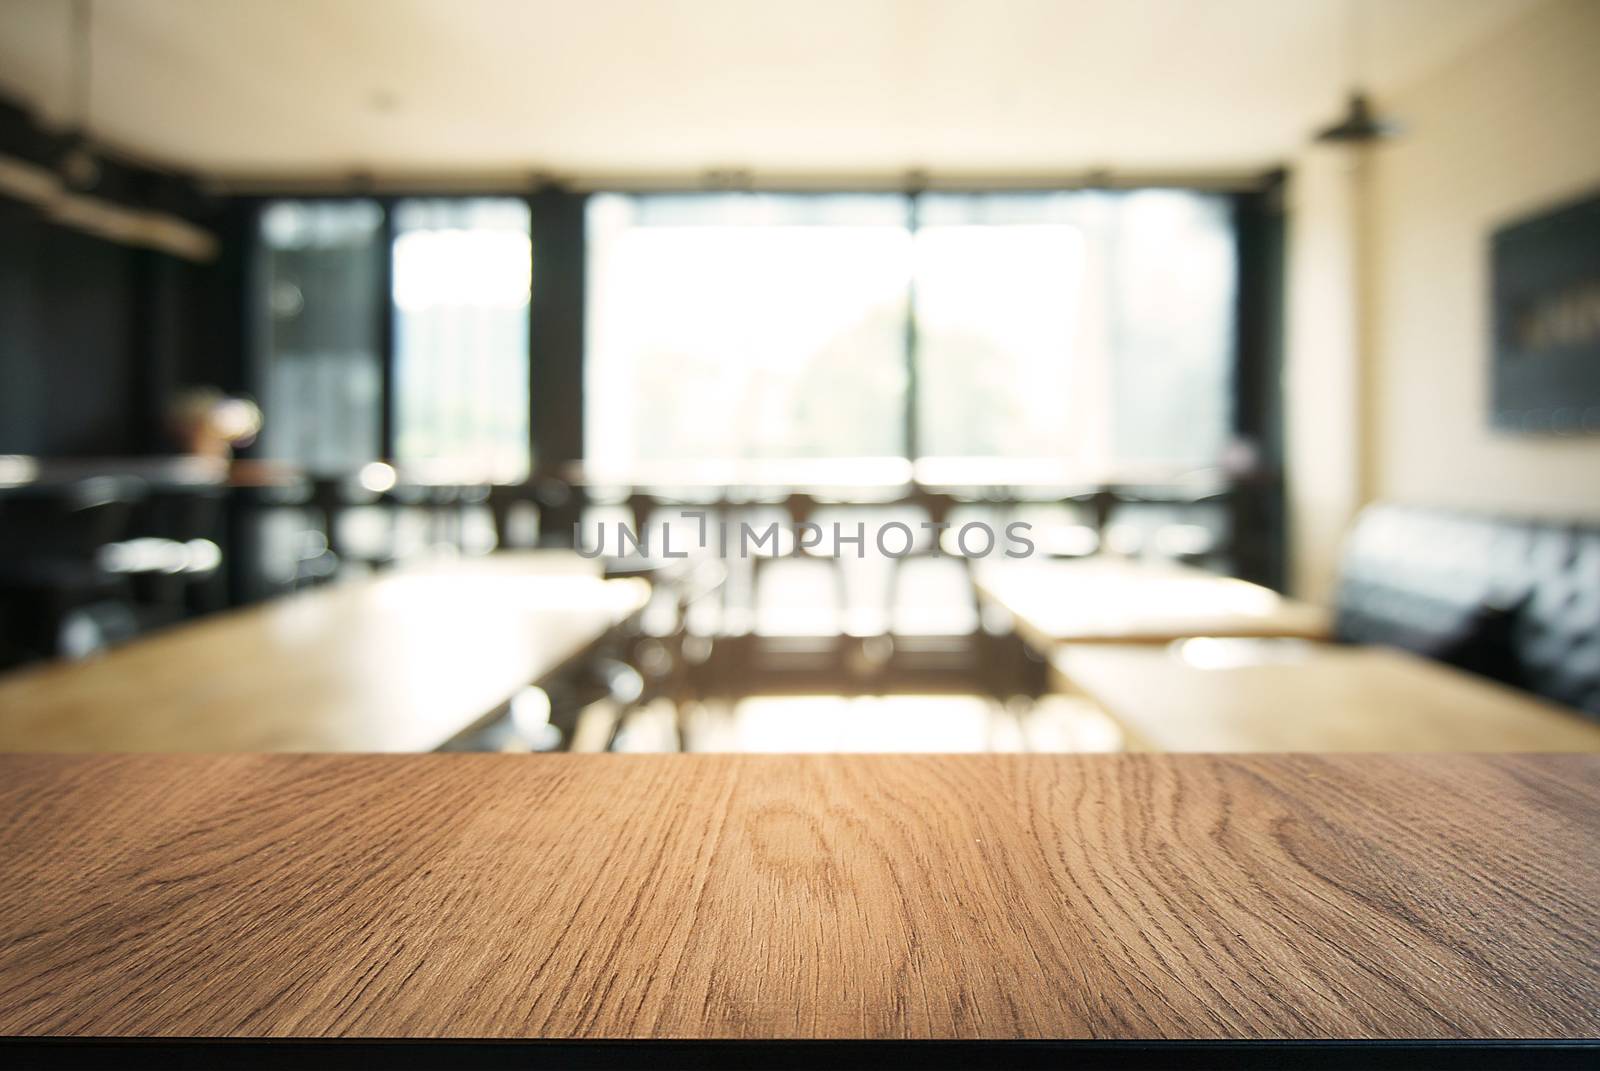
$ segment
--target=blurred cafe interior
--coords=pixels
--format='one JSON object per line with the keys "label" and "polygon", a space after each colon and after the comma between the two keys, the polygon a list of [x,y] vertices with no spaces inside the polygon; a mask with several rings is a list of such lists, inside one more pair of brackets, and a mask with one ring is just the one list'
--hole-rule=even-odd
{"label": "blurred cafe interior", "polygon": [[16,752],[1077,752],[1596,751],[1600,743],[1600,5],[1588,0],[1318,0],[774,3],[2,0],[0,16],[0,750]]}

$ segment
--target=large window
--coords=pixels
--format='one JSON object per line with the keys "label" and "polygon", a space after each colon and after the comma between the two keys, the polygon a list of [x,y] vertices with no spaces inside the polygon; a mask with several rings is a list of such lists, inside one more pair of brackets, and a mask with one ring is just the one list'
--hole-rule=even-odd
{"label": "large window", "polygon": [[381,334],[382,209],[375,201],[353,200],[332,202],[277,202],[263,211],[260,230],[263,286],[261,391],[264,415],[261,444],[266,455],[295,460],[315,473],[344,473],[380,456],[383,361]]}
{"label": "large window", "polygon": [[[586,461],[598,469],[623,473],[663,463],[870,458],[1048,460],[1095,475],[1137,467],[1201,467],[1220,459],[1231,431],[1236,277],[1234,226],[1228,197],[1181,190],[921,194],[598,194],[589,199],[584,415]],[[445,465],[499,480],[517,478],[529,468],[529,297],[534,280],[528,202],[519,198],[275,201],[262,213],[265,451],[321,471],[347,471],[377,457]]]}
{"label": "large window", "polygon": [[745,194],[598,196],[589,205],[589,305],[586,362],[586,460],[606,470],[654,461],[901,456],[905,450],[905,336],[912,242],[903,197],[855,195],[801,197]]}
{"label": "large window", "polygon": [[1185,191],[1154,191],[924,196],[920,204],[915,281],[920,453],[933,456],[1063,457],[1100,470],[1139,464],[1202,465],[1216,461],[1230,432],[1235,276],[1234,236],[1227,200]]}
{"label": "large window", "polygon": [[1216,462],[1230,433],[1235,277],[1234,232],[1227,198],[1186,191],[893,195],[709,194],[596,196],[590,203],[586,457],[607,470],[660,461],[891,456],[1066,460],[1094,472],[1135,465],[1202,466]]}
{"label": "large window", "polygon": [[532,265],[528,202],[510,198],[409,199],[390,203],[361,199],[274,202],[264,209],[260,223],[263,293],[260,387],[263,405],[263,452],[326,474],[346,473],[380,457],[448,470],[466,479],[516,480],[529,470],[529,378],[528,323]]}
{"label": "large window", "polygon": [[395,457],[402,462],[443,462],[502,480],[519,478],[527,472],[529,447],[528,311],[532,267],[527,202],[507,199],[403,201],[395,209],[393,253]]}

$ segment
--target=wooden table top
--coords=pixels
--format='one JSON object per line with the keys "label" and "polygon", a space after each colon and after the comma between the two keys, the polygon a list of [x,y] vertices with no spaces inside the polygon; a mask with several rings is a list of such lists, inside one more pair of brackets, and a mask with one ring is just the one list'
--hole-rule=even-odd
{"label": "wooden table top", "polygon": [[1061,648],[1051,661],[1068,687],[1086,693],[1121,725],[1132,747],[1158,751],[1267,752],[1406,751],[1600,751],[1600,725],[1575,712],[1483,678],[1394,649],[1275,640],[1193,639],[1166,647],[1143,645],[1073,645]]}
{"label": "wooden table top", "polygon": [[597,563],[568,552],[525,552],[426,564],[372,579],[344,582],[166,630],[90,660],[29,668],[0,677],[0,751],[428,751],[475,727],[522,688],[554,672],[643,605],[649,590],[641,580],[604,581]]}
{"label": "wooden table top", "polygon": [[1186,566],[1097,556],[1083,559],[988,563],[974,572],[979,593],[1012,614],[1017,632],[1035,648],[1047,653],[1059,642],[1159,643],[1193,636],[1281,636],[1324,640],[1331,634],[1327,612],[1322,608],[1288,599],[1264,587],[1236,578],[1223,577]]}
{"label": "wooden table top", "polygon": [[419,756],[0,756],[0,1035],[658,1038],[1549,1038],[1600,1033],[1600,758],[1589,756],[531,756],[444,754]]}

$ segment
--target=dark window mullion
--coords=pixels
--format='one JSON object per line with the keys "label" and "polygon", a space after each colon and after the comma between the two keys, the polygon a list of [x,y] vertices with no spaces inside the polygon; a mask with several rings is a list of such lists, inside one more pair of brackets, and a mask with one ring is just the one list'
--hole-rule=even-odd
{"label": "dark window mullion", "polygon": [[540,252],[534,241],[537,225],[533,215],[538,207],[535,194],[525,194],[520,198],[527,207],[529,223],[530,289],[527,307],[528,322],[525,343],[525,362],[526,382],[524,387],[528,418],[527,423],[528,473],[530,479],[542,460],[539,451],[539,431],[537,427],[536,384],[539,378],[535,366],[535,328],[534,324],[536,304],[535,292],[539,284]]}
{"label": "dark window mullion", "polygon": [[393,294],[395,225],[394,214],[397,202],[392,198],[381,198],[379,202],[382,212],[379,239],[379,260],[378,285],[380,300],[376,303],[379,311],[378,338],[380,353],[380,449],[383,459],[394,460],[396,451],[395,385],[397,381],[396,359],[397,355],[395,324],[398,313],[395,307]]}
{"label": "dark window mullion", "polygon": [[911,239],[911,257],[907,288],[904,336],[906,385],[904,400],[903,426],[904,430],[904,453],[907,460],[915,462],[920,455],[917,301],[916,280],[917,269],[916,244],[920,223],[920,191],[910,189],[907,193],[907,224]]}

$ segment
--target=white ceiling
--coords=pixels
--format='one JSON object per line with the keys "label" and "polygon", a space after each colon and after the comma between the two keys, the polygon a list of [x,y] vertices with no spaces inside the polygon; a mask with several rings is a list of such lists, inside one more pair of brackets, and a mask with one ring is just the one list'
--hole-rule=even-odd
{"label": "white ceiling", "polygon": [[[458,174],[537,170],[565,174],[688,174],[712,168],[746,168],[760,173],[886,175],[917,167],[938,173],[1050,173],[1102,167],[1133,171],[1229,171],[1279,164],[1339,108],[1351,65],[1345,0],[376,0],[101,0],[93,7],[92,131],[142,158],[225,176],[321,175],[346,172]],[[1377,94],[1422,77],[1538,0],[1362,0],[1360,66]],[[54,123],[68,120],[68,0],[0,0],[0,91],[21,99]]]}

